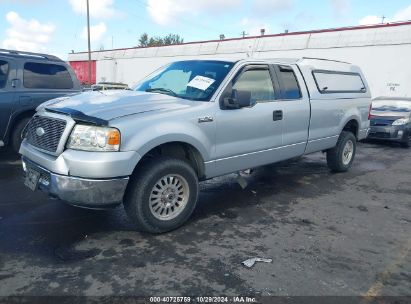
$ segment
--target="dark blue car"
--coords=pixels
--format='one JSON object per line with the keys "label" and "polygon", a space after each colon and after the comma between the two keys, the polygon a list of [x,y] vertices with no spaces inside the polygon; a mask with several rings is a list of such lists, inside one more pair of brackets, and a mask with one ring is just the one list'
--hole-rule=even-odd
{"label": "dark blue car", "polygon": [[374,139],[398,142],[404,147],[409,148],[411,145],[411,98],[381,97],[373,100],[370,125],[370,131],[368,137],[370,139]]}
{"label": "dark blue car", "polygon": [[0,49],[0,147],[9,145],[16,151],[18,151],[22,140],[22,131],[34,113],[37,106],[48,100],[65,95],[79,92],[81,88],[79,81],[70,66],[65,62],[55,56],[49,55],[8,50]]}

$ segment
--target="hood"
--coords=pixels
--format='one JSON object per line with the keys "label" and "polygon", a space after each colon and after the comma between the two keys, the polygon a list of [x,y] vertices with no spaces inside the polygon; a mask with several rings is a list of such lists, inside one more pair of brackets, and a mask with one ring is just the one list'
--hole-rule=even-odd
{"label": "hood", "polygon": [[399,119],[404,118],[408,118],[410,113],[408,112],[404,112],[384,111],[372,111],[371,114],[371,118],[370,125],[373,126],[388,126],[393,124],[393,122]]}
{"label": "hood", "polygon": [[39,106],[38,110],[48,110],[54,112],[70,113],[71,112],[81,113],[84,117],[92,117],[107,121],[125,116],[148,112],[169,111],[186,109],[202,103],[202,102],[187,100],[157,93],[150,93],[126,90],[114,90],[102,92],[96,91],[82,93],[75,95],[57,98],[44,103]]}
{"label": "hood", "polygon": [[402,118],[406,118],[410,117],[410,112],[405,112],[387,111],[373,111],[375,110],[371,111],[371,118],[374,119],[379,119],[396,120]]}

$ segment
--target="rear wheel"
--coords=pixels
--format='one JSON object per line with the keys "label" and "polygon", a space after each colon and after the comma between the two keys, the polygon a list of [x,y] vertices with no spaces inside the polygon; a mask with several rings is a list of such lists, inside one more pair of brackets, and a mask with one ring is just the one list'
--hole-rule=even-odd
{"label": "rear wheel", "polygon": [[159,157],[142,164],[130,181],[124,202],[125,209],[130,219],[139,230],[154,233],[160,233],[169,231],[178,228],[186,222],[195,208],[197,202],[198,192],[198,181],[197,176],[194,170],[189,164],[182,160],[165,157]]}
{"label": "rear wheel", "polygon": [[340,135],[337,144],[334,148],[327,150],[327,163],[330,169],[335,172],[346,172],[351,166],[355,156],[356,150],[356,142],[357,144],[356,138],[353,133],[347,131],[343,131]]}
{"label": "rear wheel", "polygon": [[31,117],[25,117],[18,121],[14,126],[14,130],[12,131],[10,140],[12,149],[17,153],[19,152],[20,147],[23,140],[23,132],[29,121],[30,121]]}

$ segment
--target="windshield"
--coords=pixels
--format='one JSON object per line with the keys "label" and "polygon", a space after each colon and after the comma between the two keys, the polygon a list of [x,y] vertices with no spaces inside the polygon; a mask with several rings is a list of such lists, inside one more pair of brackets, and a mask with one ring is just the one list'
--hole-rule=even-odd
{"label": "windshield", "polygon": [[400,112],[411,112],[411,101],[401,100],[379,100],[373,102],[373,111],[381,111]]}
{"label": "windshield", "polygon": [[212,96],[223,80],[231,69],[234,63],[221,61],[208,61],[203,60],[199,61],[185,61],[175,62],[168,65],[153,73],[136,86],[135,91],[141,91],[165,94],[181,98],[192,100],[209,101]]}

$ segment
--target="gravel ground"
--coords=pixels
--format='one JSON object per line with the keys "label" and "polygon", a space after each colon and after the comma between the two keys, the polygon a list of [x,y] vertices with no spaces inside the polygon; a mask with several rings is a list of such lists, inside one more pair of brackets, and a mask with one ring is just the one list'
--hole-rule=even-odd
{"label": "gravel ground", "polygon": [[[0,151],[0,296],[21,295],[125,295],[129,296],[238,295],[322,296],[359,295],[411,296],[411,151],[392,144],[363,143],[359,145],[352,171],[342,174],[331,174],[326,166],[325,155],[318,153],[297,160],[259,169],[247,178],[249,185],[244,191],[236,182],[235,174],[202,183],[199,204],[190,221],[183,227],[173,232],[161,235],[142,234],[134,231],[121,207],[107,211],[93,211],[75,208],[49,198],[38,192],[31,192],[23,186],[21,164],[17,157],[8,152]],[[251,257],[271,258],[273,263],[258,263],[250,270],[240,263]]]}

